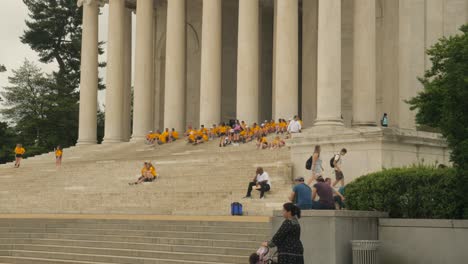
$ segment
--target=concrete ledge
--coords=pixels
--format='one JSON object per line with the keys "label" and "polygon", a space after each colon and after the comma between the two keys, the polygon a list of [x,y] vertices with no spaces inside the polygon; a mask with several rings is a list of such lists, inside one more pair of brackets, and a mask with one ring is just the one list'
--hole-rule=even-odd
{"label": "concrete ledge", "polygon": [[[384,218],[388,217],[388,213],[384,212],[370,211],[363,211],[343,210],[301,210],[301,217],[341,217],[364,218]],[[282,211],[275,210],[273,214],[274,217],[282,216]]]}
{"label": "concrete ledge", "polygon": [[[383,212],[369,211],[333,210],[303,210],[299,221],[301,225],[301,238],[305,251],[304,256],[305,260],[305,264],[351,264],[352,260],[351,240],[378,240],[378,219],[381,217],[388,217],[388,213]],[[273,230],[275,233],[284,220],[281,211],[274,211],[274,216],[272,222]]]}
{"label": "concrete ledge", "polygon": [[97,214],[0,214],[0,219],[78,219],[119,220],[149,220],[172,221],[200,221],[223,222],[250,222],[267,223],[271,221],[271,217],[263,216],[187,216],[165,215],[139,215]]}
{"label": "concrete ledge", "polygon": [[379,219],[379,227],[411,227],[432,228],[468,228],[468,220],[460,220],[438,219],[395,219],[386,218],[382,219]]}

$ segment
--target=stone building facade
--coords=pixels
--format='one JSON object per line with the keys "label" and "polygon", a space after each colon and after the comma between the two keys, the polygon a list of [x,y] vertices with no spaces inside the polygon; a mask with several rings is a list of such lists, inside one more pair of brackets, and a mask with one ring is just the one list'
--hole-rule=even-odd
{"label": "stone building facade", "polygon": [[[414,114],[405,102],[422,88],[417,79],[431,65],[425,51],[439,38],[457,33],[459,26],[468,22],[468,0],[107,0],[78,0],[78,4],[83,7],[83,35],[79,135],[78,144],[96,144],[96,119],[98,64],[97,43],[99,7],[109,4],[108,40],[107,47],[105,130],[104,143],[120,142],[142,139],[148,131],[167,127],[182,130],[188,125],[208,125],[235,118],[251,123],[267,119],[289,118],[298,113],[306,127],[318,127],[371,128],[377,126],[382,113],[388,113],[391,128],[415,131]],[[131,67],[134,67],[133,125],[130,121]],[[132,16],[136,16],[136,45],[132,47],[131,42]],[[132,62],[132,48],[135,50],[134,66]]]}

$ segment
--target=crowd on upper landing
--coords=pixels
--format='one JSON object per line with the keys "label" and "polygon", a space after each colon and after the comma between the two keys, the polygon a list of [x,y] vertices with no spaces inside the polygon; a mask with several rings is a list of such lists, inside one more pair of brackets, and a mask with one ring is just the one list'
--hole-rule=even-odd
{"label": "crowd on upper landing", "polygon": [[[236,145],[253,141],[256,141],[257,148],[262,149],[275,149],[285,146],[285,139],[288,139],[292,133],[300,133],[302,128],[302,122],[296,115],[288,121],[281,118],[277,121],[273,120],[255,123],[248,125],[245,121],[233,120],[229,122],[222,122],[218,124],[214,124],[210,127],[206,127],[202,124],[199,129],[189,125],[184,134],[185,141],[193,145],[197,145],[212,140],[219,140],[219,146],[222,147],[229,145]],[[169,143],[179,139],[179,134],[173,127],[171,131],[167,128],[162,132],[159,130],[149,132],[146,136],[146,143],[152,145]],[[271,134],[278,134],[269,142],[267,136]],[[284,134],[284,139],[282,138],[279,136]]]}

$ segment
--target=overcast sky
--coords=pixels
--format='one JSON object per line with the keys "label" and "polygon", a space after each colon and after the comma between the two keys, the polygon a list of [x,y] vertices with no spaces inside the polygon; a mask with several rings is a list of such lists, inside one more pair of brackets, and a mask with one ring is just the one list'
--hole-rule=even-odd
{"label": "overcast sky", "polygon": [[[12,74],[11,70],[19,68],[22,64],[25,58],[39,65],[43,70],[45,72],[49,73],[57,67],[55,63],[46,64],[42,64],[39,62],[37,54],[27,45],[20,42],[20,37],[26,28],[25,21],[28,17],[28,11],[22,0],[0,0],[0,64],[6,65],[7,71],[0,74],[0,91],[3,87],[8,85],[8,77]],[[100,41],[107,41],[107,5],[100,9],[102,13],[99,18],[99,37]],[[105,92],[100,92],[99,97],[101,104],[104,103]],[[100,59],[100,61],[105,61],[105,53]],[[133,28],[135,25],[135,16],[133,16]],[[102,72],[99,74],[104,77]],[[133,29],[133,34],[136,32]]]}

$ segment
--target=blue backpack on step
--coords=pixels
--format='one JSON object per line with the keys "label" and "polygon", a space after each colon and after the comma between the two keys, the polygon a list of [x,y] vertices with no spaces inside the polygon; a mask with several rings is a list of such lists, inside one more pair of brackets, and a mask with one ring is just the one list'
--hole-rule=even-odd
{"label": "blue backpack on step", "polygon": [[237,202],[233,202],[231,205],[231,215],[243,215],[243,208],[241,203]]}

